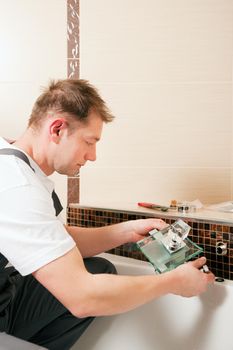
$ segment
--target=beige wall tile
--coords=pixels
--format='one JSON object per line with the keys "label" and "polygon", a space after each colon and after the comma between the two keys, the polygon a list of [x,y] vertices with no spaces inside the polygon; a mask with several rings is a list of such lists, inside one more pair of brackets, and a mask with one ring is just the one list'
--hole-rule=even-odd
{"label": "beige wall tile", "polygon": [[0,73],[1,81],[26,81],[35,82],[38,84],[47,84],[48,80],[52,78],[66,77],[66,59],[67,55],[66,22],[66,0],[50,0],[43,2],[36,0],[32,1],[28,0],[19,1],[7,1],[1,3],[0,39],[1,53],[1,58]]}
{"label": "beige wall tile", "polygon": [[105,138],[98,146],[98,156],[96,166],[132,166],[151,167],[155,166],[176,167],[228,167],[231,159],[231,140],[232,136],[231,131],[210,133],[205,131],[182,129],[183,133],[179,130],[169,128],[166,132],[156,129],[155,122],[147,123],[146,127],[137,122],[132,123],[132,130],[126,121],[119,121],[119,123],[112,126]]}
{"label": "beige wall tile", "polygon": [[113,0],[94,2],[90,0],[81,0],[81,75],[93,81],[112,82],[183,81],[198,81],[213,80],[220,81],[231,80],[231,58],[233,50],[233,35],[232,31],[233,13],[233,2],[229,0],[188,0],[170,0],[166,1],[160,0],[148,0],[144,2],[140,0],[130,1],[121,0],[117,2]]}
{"label": "beige wall tile", "polygon": [[137,119],[145,122],[149,119],[158,120],[162,128],[176,125],[188,127],[197,127],[204,130],[211,128],[221,131],[228,129],[230,125],[232,117],[232,82],[220,83],[214,82],[167,83],[155,83],[121,84],[111,83],[107,84],[101,83],[95,84],[103,97],[107,102],[114,115],[119,119],[124,119],[129,118],[133,121]]}
{"label": "beige wall tile", "polygon": [[[22,0],[18,1],[1,1],[0,24],[0,41],[1,53],[0,76],[1,114],[0,120],[1,124],[1,136],[17,138],[23,131],[26,127],[33,103],[41,91],[40,89],[42,85],[46,85],[51,78],[66,78],[67,61],[66,32],[67,25],[66,10],[67,0],[49,0],[45,1],[37,0]],[[53,179],[56,179],[57,191],[62,201],[64,206],[66,206],[66,177],[57,177],[54,174]]]}
{"label": "beige wall tile", "polygon": [[135,203],[140,201],[157,202],[165,204],[169,204],[171,199],[182,200],[194,200],[198,198],[204,203],[211,203],[229,200],[231,196],[230,191],[231,168],[226,168],[222,169],[218,168],[143,168],[139,167],[94,168],[83,168],[81,174],[81,203],[96,203],[105,201],[109,203]]}
{"label": "beige wall tile", "polygon": [[[181,199],[194,199],[199,196],[205,202],[227,200],[231,195],[232,137],[232,68],[233,46],[233,0],[189,0],[169,0],[125,1],[101,0],[95,3],[89,0],[81,0],[81,63],[80,74],[97,85],[113,112],[117,117],[116,121],[105,128],[102,142],[98,146],[98,160],[81,174],[81,198],[100,198],[128,201],[143,199],[152,200],[157,198],[163,202],[174,197]],[[154,191],[154,184],[158,185]]]}
{"label": "beige wall tile", "polygon": [[233,200],[233,166],[231,169],[231,198],[229,199]]}
{"label": "beige wall tile", "polygon": [[106,127],[103,134],[103,139],[98,148],[98,165],[121,166],[129,165],[136,166],[168,166],[227,167],[231,161],[232,128],[232,121],[231,106],[232,102],[231,93],[231,84],[158,84],[122,86],[116,85],[98,85],[102,93],[106,98],[113,112],[117,117],[112,125]]}
{"label": "beige wall tile", "polygon": [[31,82],[17,81],[19,82],[0,82],[1,110],[1,115],[0,119],[1,127],[1,136],[17,138],[25,129],[34,102],[40,93],[39,88],[35,83]]}

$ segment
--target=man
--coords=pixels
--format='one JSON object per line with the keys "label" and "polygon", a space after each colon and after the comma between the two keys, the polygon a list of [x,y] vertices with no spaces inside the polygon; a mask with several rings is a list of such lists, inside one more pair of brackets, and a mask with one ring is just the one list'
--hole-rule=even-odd
{"label": "man", "polygon": [[205,257],[179,267],[173,271],[157,276],[116,276],[114,267],[103,258],[89,258],[99,253],[128,242],[137,242],[153,228],[161,229],[166,225],[163,221],[156,219],[135,220],[101,228],[85,228],[64,226],[59,218],[57,200],[53,190],[53,185],[47,177],[55,171],[61,174],[72,176],[76,174],[85,163],[96,159],[96,144],[100,140],[104,122],[111,122],[113,117],[94,87],[84,80],[62,80],[52,83],[36,101],[25,133],[10,145],[4,138],[0,139],[0,223],[0,251],[1,255],[0,286],[0,330],[50,349],[62,350],[69,349],[96,316],[122,313],[137,307],[167,293],[173,293],[188,297],[202,293],[215,278],[212,274],[205,274],[199,270],[205,262]]}

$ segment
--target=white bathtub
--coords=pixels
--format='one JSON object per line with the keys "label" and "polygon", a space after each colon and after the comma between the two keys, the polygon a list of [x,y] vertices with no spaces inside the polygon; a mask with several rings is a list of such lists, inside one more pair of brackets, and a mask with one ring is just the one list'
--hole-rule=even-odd
{"label": "white bathtub", "polygon": [[[233,350],[233,281],[224,281],[210,286],[207,292],[198,297],[188,298],[184,298],[173,295],[164,296],[150,303],[140,307],[135,310],[116,316],[101,317],[96,319],[86,331],[71,350],[182,350]],[[128,258],[107,254],[101,256],[103,256],[114,263],[117,269],[119,274],[135,275],[142,274],[153,274],[154,270],[149,263]]]}

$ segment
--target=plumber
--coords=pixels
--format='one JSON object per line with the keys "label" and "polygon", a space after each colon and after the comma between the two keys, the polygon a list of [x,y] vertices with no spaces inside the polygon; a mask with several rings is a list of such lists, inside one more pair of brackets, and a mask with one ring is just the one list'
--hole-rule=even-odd
{"label": "plumber", "polygon": [[98,228],[88,228],[67,226],[62,223],[60,212],[62,208],[51,181],[48,176],[56,172],[62,175],[74,177],[88,161],[96,161],[96,146],[101,137],[103,125],[112,121],[113,117],[95,88],[87,80],[67,80],[52,81],[36,100],[26,130],[18,139],[11,143],[4,138],[0,138],[0,305],[0,332],[4,332],[50,349],[65,350],[72,346],[96,316],[111,315],[126,312],[163,295],[171,293],[187,297],[195,296],[205,291],[208,284],[215,280],[212,273],[205,274],[199,270],[206,262],[204,257],[180,266],[174,270],[160,275],[142,276],[117,276],[113,264],[95,255],[128,242],[137,242],[153,228],[161,229],[165,227],[165,223],[157,219],[135,220]]}

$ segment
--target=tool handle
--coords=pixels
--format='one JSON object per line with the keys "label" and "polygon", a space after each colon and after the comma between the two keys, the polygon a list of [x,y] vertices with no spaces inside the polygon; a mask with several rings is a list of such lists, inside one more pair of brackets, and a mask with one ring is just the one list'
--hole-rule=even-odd
{"label": "tool handle", "polygon": [[145,202],[140,202],[139,201],[138,206],[149,208],[158,208],[159,206],[159,208],[162,206],[151,203]]}

